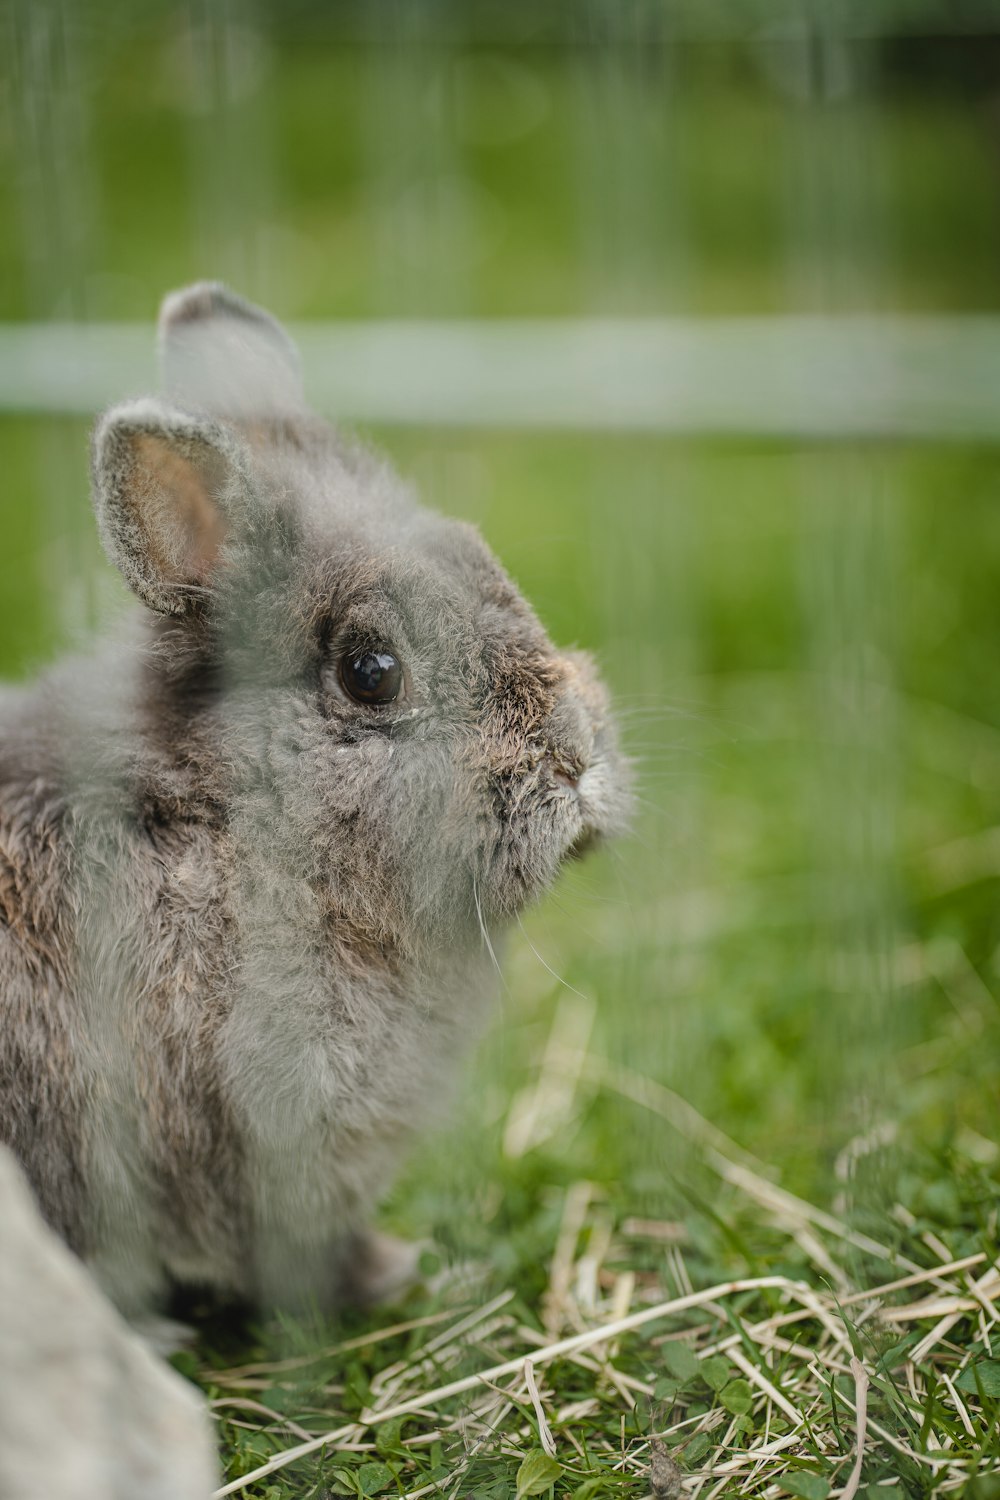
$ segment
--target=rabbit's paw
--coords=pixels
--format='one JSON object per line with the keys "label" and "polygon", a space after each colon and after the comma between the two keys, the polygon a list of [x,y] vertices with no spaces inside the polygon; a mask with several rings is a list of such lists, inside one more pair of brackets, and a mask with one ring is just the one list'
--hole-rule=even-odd
{"label": "rabbit's paw", "polygon": [[132,1325],[135,1331],[153,1352],[164,1358],[193,1346],[196,1340],[196,1330],[188,1324],[163,1316],[152,1314],[134,1320]]}
{"label": "rabbit's paw", "polygon": [[423,1280],[419,1262],[429,1242],[409,1242],[375,1231],[367,1231],[354,1236],[344,1265],[343,1279],[345,1299],[358,1306],[373,1306],[398,1301]]}

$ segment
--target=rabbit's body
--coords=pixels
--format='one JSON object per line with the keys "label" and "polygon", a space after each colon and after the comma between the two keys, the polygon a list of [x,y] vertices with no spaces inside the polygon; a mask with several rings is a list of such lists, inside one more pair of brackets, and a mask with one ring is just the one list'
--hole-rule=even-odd
{"label": "rabbit's body", "polygon": [[[147,400],[110,413],[95,438],[95,495],[105,546],[152,612],[138,632],[91,662],[66,664],[34,688],[0,701],[0,1134],[23,1160],[47,1218],[92,1266],[113,1298],[132,1315],[155,1308],[171,1281],[206,1283],[268,1303],[373,1294],[385,1270],[364,1225],[413,1131],[446,1096],[458,1056],[479,1030],[495,985],[489,935],[549,881],[574,843],[617,824],[624,804],[621,768],[600,690],[585,659],[557,657],[530,611],[472,530],[424,512],[386,467],[340,442],[301,408],[277,327],[218,288],[198,288],[167,305],[167,380],[190,331],[210,337],[186,365],[198,402],[178,409]],[[218,372],[242,353],[249,377],[227,385]]]}

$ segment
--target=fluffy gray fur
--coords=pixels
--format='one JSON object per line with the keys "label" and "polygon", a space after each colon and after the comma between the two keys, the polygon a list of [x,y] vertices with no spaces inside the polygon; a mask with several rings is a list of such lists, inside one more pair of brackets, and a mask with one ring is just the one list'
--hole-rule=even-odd
{"label": "fluffy gray fur", "polygon": [[[167,298],[160,325],[168,402],[152,397],[113,408],[97,425],[93,449],[93,496],[106,552],[147,607],[120,638],[90,660],[67,663],[29,689],[3,695],[0,726],[0,1134],[22,1161],[46,1216],[132,1317],[155,1310],[173,1282],[198,1281],[269,1304],[335,1303],[382,1292],[392,1268],[366,1223],[413,1131],[447,1094],[458,1057],[487,1017],[495,983],[491,950],[507,921],[552,881],[566,857],[623,822],[628,782],[602,688],[586,656],[560,654],[473,528],[426,512],[383,461],[341,439],[304,408],[293,348],[274,320],[215,284],[202,284]],[[345,652],[389,646],[405,667],[405,690],[381,708],[353,701],[340,678]]]}

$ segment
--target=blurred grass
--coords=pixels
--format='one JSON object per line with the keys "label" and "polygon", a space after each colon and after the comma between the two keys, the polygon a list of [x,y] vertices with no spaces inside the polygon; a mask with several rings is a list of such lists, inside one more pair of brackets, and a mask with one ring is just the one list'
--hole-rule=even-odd
{"label": "blurred grass", "polygon": [[[562,47],[477,44],[473,21],[465,45],[449,45],[433,27],[434,7],[373,7],[369,45],[332,45],[322,23],[302,35],[289,25],[272,37],[265,7],[230,5],[200,13],[158,0],[143,7],[84,2],[75,7],[41,5],[33,14],[62,17],[51,66],[29,7],[10,6],[0,93],[0,214],[10,230],[0,241],[0,319],[70,310],[96,317],[149,319],[164,288],[208,274],[241,275],[242,288],[289,317],[360,316],[417,310],[503,316],[608,311],[768,312],[788,307],[788,243],[804,234],[802,252],[822,274],[830,258],[830,221],[809,241],[804,183],[792,187],[805,142],[818,190],[829,171],[879,176],[878,210],[837,253],[864,253],[870,238],[888,259],[887,275],[854,288],[856,307],[980,311],[998,306],[998,115],[988,89],[918,88],[884,77],[876,44],[858,48],[858,87],[823,111],[799,96],[795,59],[780,48],[647,40],[640,24],[602,45],[581,20]],[[31,234],[46,213],[33,200],[59,191],[60,172],[86,185],[63,245],[33,244]],[[48,86],[63,99],[59,107],[36,91]]]}

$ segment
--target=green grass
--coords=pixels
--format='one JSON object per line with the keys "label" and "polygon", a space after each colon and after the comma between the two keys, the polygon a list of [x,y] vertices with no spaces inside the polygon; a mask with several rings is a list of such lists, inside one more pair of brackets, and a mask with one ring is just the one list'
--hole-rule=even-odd
{"label": "green grass", "polygon": [[[232,1481],[278,1462],[246,1492],[261,1495],[458,1493],[500,1497],[524,1492],[525,1473],[547,1447],[550,1457],[539,1492],[581,1496],[649,1494],[651,1460],[669,1458],[694,1494],[827,1496],[845,1484],[862,1434],[864,1495],[875,1496],[887,1483],[906,1496],[995,1492],[987,1485],[965,1489],[971,1476],[995,1474],[997,1342],[981,1338],[967,1284],[987,1271],[996,1228],[950,1218],[944,1242],[933,1212],[897,1228],[886,1248],[847,1252],[856,1274],[844,1272],[845,1229],[801,1203],[765,1209],[768,1192],[716,1193],[712,1209],[691,1192],[681,1222],[622,1219],[612,1232],[614,1204],[590,1183],[579,1183],[545,1201],[511,1170],[507,1191],[519,1208],[517,1237],[528,1252],[525,1207],[536,1210],[534,1253],[555,1251],[543,1295],[528,1265],[493,1267],[494,1286],[484,1282],[442,1317],[441,1298],[414,1301],[406,1321],[343,1331],[332,1345],[314,1336],[306,1352],[269,1360],[266,1340],[239,1368],[213,1362],[197,1371],[222,1427]],[[960,1181],[962,1189],[995,1215],[996,1182],[977,1169]],[[601,1330],[628,1309],[637,1328],[602,1341]],[[288,1450],[328,1431],[333,1440],[287,1464]],[[933,1267],[960,1246],[965,1262],[935,1278]],[[577,1346],[555,1358],[547,1351],[566,1331]],[[981,1282],[988,1306],[997,1298],[996,1275]],[[858,1419],[858,1397],[867,1377],[866,1416]],[[527,1355],[535,1360],[533,1393],[523,1365]]]}
{"label": "green grass", "polygon": [[[1000,1496],[1000,1334],[997,1319],[1000,912],[1000,454],[955,445],[814,446],[523,434],[376,433],[432,504],[478,523],[559,640],[593,649],[617,700],[642,795],[633,836],[572,872],[509,940],[498,1024],[467,1072],[449,1127],[416,1147],[382,1216],[390,1231],[432,1242],[427,1287],[378,1316],[239,1329],[210,1319],[181,1365],[211,1399],[227,1482],[240,1479],[314,1434],[339,1438],[243,1487],[250,1500],[324,1500],[329,1494],[626,1497],[838,1496],[848,1484],[862,1428],[861,1496]],[[0,209],[26,230],[0,242],[0,316],[150,317],[162,291],[199,274],[226,274],[288,316],[768,310],[807,305],[983,310],[996,305],[997,193],[987,104],[886,89],[815,115],[771,87],[750,52],[690,44],[635,82],[636,52],[514,47],[336,49],[275,26],[275,49],[242,57],[228,130],[199,106],[182,28],[170,6],[71,11],[83,110],[47,120],[69,175],[91,185],[71,236],[36,243],[30,226],[66,224],[29,152],[12,79],[0,106]],[[0,419],[0,672],[25,676],[94,627],[116,585],[100,561],[86,499],[85,423]],[[549,1359],[550,1344],[664,1307],[650,1322]],[[443,212],[433,184],[458,176],[468,191]],[[868,1372],[867,1419],[858,1420],[855,1360]],[[744,1287],[676,1308],[677,1301],[737,1281]],[[487,1386],[473,1377],[516,1360]],[[534,1355],[537,1403],[523,1372]]]}

